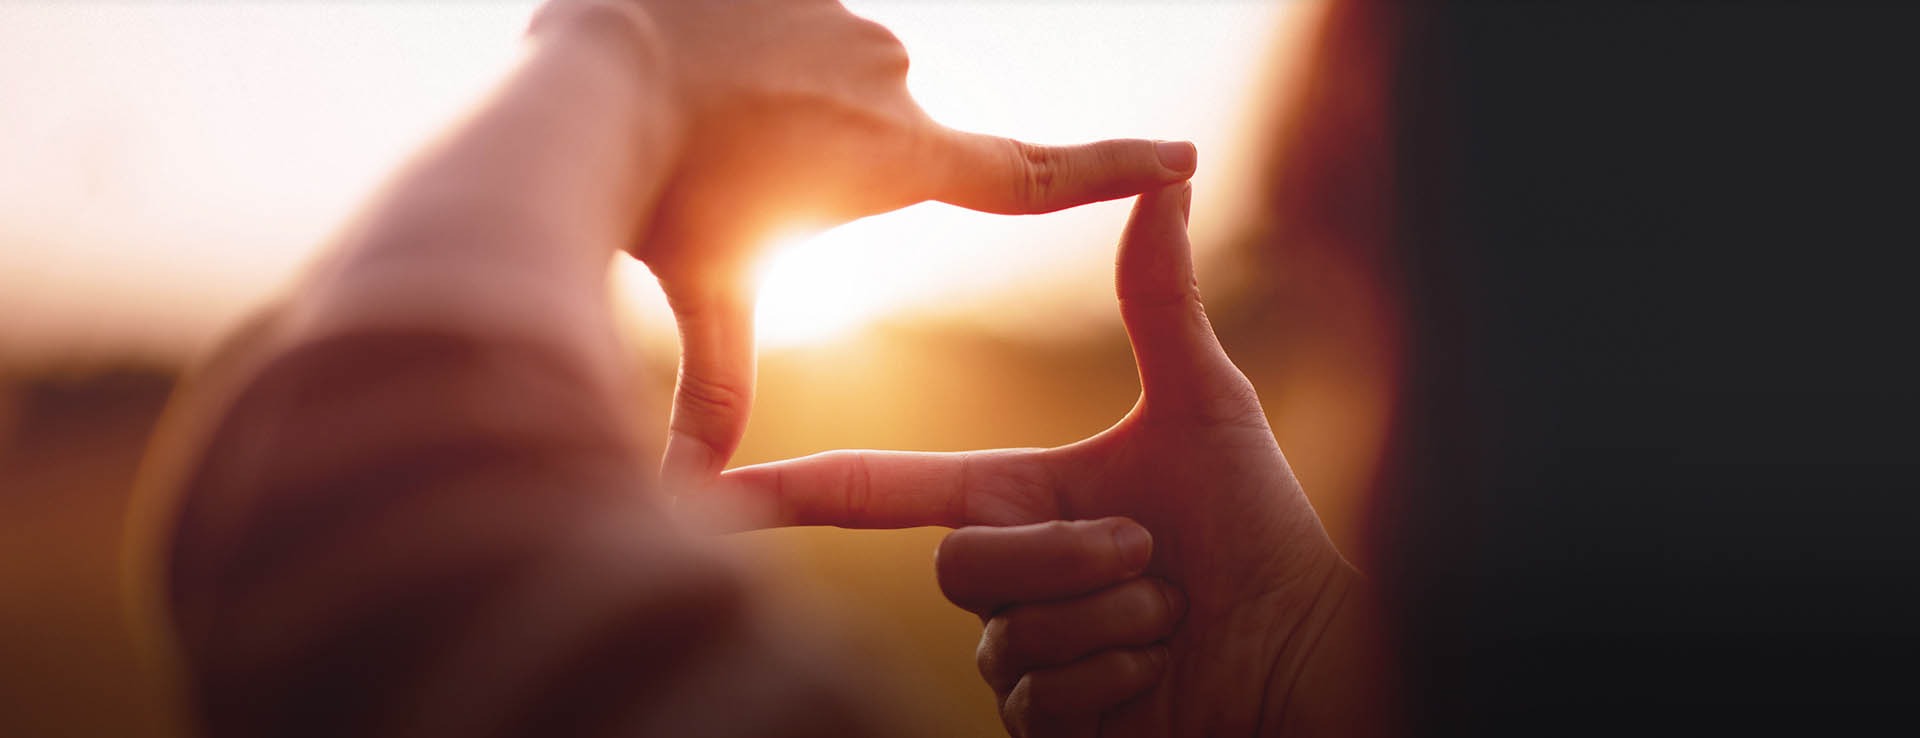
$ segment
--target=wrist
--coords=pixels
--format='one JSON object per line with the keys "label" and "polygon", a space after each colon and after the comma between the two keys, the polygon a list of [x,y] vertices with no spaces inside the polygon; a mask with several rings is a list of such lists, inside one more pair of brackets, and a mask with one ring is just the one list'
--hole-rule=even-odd
{"label": "wrist", "polygon": [[634,163],[652,182],[643,201],[651,212],[652,198],[678,158],[687,127],[672,56],[663,34],[645,9],[636,3],[617,0],[550,0],[534,13],[525,35],[536,53],[565,54],[576,58],[584,73],[608,82],[593,102],[598,115],[617,117],[627,122],[646,160]]}

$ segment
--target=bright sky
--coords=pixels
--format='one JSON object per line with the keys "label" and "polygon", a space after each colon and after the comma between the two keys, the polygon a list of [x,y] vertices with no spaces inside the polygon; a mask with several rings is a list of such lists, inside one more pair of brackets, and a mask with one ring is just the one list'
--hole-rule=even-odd
{"label": "bright sky", "polygon": [[[0,3],[0,356],[184,355],[291,275],[383,173],[498,76],[534,3],[48,3]],[[1261,109],[1276,48],[1303,2],[1013,2],[854,0],[848,6],[893,28],[915,59],[909,86],[932,115],[953,126],[1056,143],[1125,136],[1195,140],[1202,149],[1194,218],[1202,246],[1234,216],[1251,113]],[[1120,201],[1051,215],[1008,219],[929,204],[864,220],[776,250],[764,271],[762,343],[770,347],[834,339],[877,319],[935,315],[1024,331],[1043,323],[1030,317],[1105,314],[1113,243],[1128,205]],[[664,306],[644,269],[632,264],[616,276],[642,330],[665,330]]]}

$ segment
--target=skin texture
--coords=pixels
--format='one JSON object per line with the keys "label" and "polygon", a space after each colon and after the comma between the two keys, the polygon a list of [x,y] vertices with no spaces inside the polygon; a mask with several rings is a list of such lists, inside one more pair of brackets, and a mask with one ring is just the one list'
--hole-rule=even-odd
{"label": "skin texture", "polygon": [[728,471],[705,505],[730,511],[739,525],[801,524],[876,527],[959,526],[941,546],[937,566],[943,589],[955,603],[984,617],[979,659],[983,675],[998,694],[1007,728],[1017,736],[1127,736],[1364,734],[1382,729],[1371,607],[1362,579],[1327,537],[1268,427],[1253,387],[1222,350],[1206,318],[1193,276],[1185,230],[1191,188],[1184,183],[1141,195],[1120,244],[1116,281],[1121,313],[1134,348],[1144,391],[1132,411],[1105,432],[1066,447],[956,453],[842,451]]}

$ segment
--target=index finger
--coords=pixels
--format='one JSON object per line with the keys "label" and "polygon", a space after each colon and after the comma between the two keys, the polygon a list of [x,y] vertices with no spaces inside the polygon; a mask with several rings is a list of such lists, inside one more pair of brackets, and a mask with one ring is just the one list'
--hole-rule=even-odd
{"label": "index finger", "polygon": [[1027,214],[1051,212],[1084,204],[1127,197],[1188,179],[1195,171],[1198,155],[1193,143],[1124,138],[1069,146],[1039,145],[996,136],[947,130],[941,136],[946,152],[930,198],[971,209],[1000,214]]}
{"label": "index finger", "polygon": [[1053,519],[1058,514],[1053,468],[1044,449],[1007,449],[1003,450],[944,453],[872,451],[832,451],[801,458],[737,468],[723,473],[717,486],[701,494],[683,498],[682,504],[710,512],[722,507],[736,529],[802,525],[828,525],[851,528],[898,528],[935,525],[953,527],[975,524],[1009,525]]}

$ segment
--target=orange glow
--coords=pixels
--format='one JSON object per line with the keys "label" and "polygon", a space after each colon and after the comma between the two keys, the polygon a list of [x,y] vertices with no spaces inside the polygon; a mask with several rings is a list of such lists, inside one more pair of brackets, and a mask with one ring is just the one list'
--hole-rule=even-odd
{"label": "orange glow", "polygon": [[[1133,136],[1195,140],[1203,153],[1197,182],[1196,242],[1211,242],[1209,227],[1232,220],[1238,204],[1228,193],[1244,188],[1237,128],[1256,99],[1276,35],[1297,3],[943,3],[849,2],[850,9],[891,27],[915,57],[909,88],[933,117],[952,126],[1050,143]],[[884,314],[939,314],[969,318],[1018,332],[1033,316],[995,304],[1010,291],[1068,287],[1104,317],[1113,244],[1129,204],[1119,201],[1050,215],[1019,218],[978,214],[936,204],[912,207],[834,229],[807,242],[778,244],[764,273],[760,335],[763,346],[776,347],[843,336]]]}
{"label": "orange glow", "polygon": [[[0,99],[33,101],[0,109],[0,328],[11,352],[73,354],[137,347],[178,356],[192,351],[291,276],[393,163],[473,98],[509,63],[533,2],[466,4],[325,3],[321,4],[0,4]],[[852,10],[890,26],[915,57],[909,87],[934,118],[958,127],[1056,143],[1127,136],[1196,140],[1201,149],[1195,241],[1206,248],[1209,229],[1231,221],[1243,180],[1240,128],[1256,105],[1273,42],[1306,3],[1037,3],[854,1]],[[1018,332],[1027,321],[992,307],[1013,291],[1067,291],[1093,315],[1105,314],[1107,267],[1126,205],[1115,203],[1044,216],[1010,219],[923,205],[850,225],[772,254],[765,272],[764,342],[773,348],[844,337],[881,315],[956,314]],[[670,334],[664,305],[643,269],[624,269],[621,279],[643,332]]]}
{"label": "orange glow", "polygon": [[842,336],[882,310],[879,289],[838,290],[822,289],[823,285],[854,283],[870,287],[883,282],[868,268],[872,264],[857,253],[874,242],[859,238],[857,230],[837,229],[831,233],[779,242],[770,247],[770,256],[762,263],[759,276],[759,302],[756,312],[756,332],[763,343],[779,344],[813,342]]}

